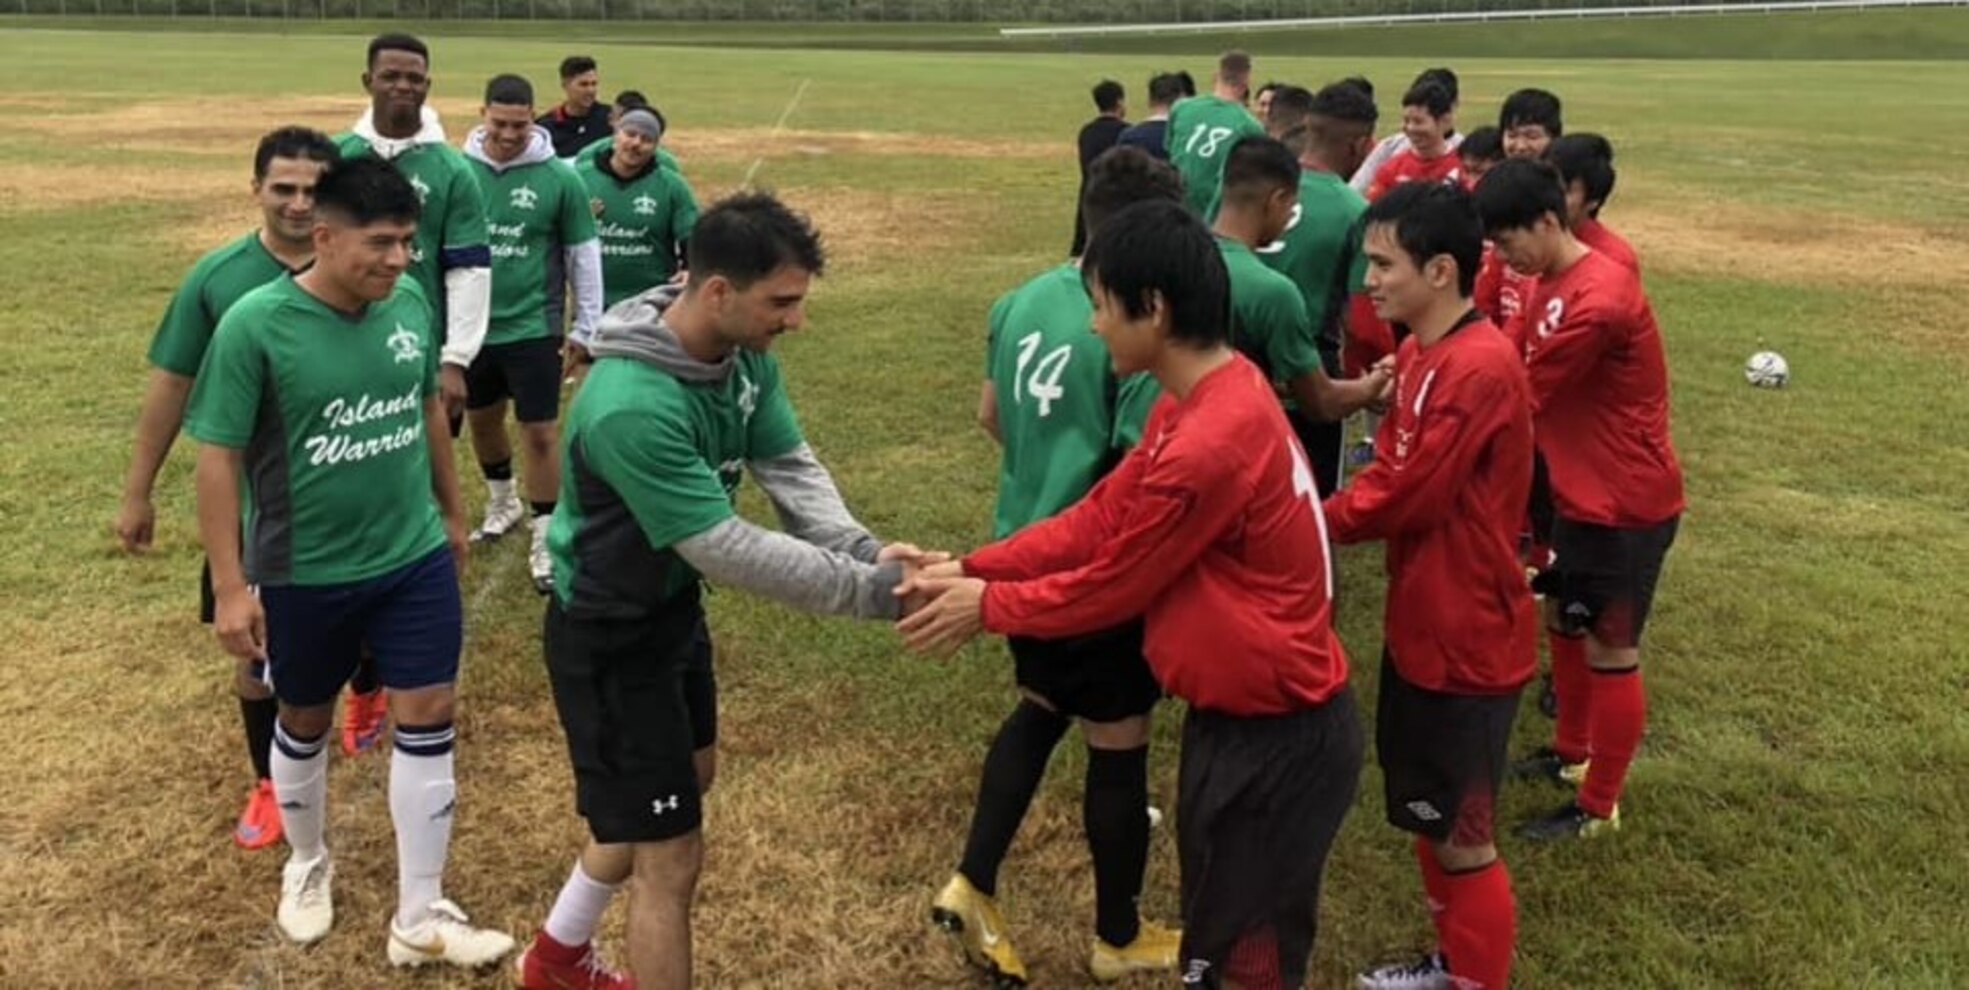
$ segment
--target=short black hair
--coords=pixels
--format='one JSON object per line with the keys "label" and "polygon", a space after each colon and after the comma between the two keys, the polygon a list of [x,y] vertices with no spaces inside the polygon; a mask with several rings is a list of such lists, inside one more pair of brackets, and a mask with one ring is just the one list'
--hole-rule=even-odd
{"label": "short black hair", "polygon": [[1116,146],[1097,156],[1090,164],[1081,204],[1082,213],[1088,233],[1096,232],[1115,214],[1134,203],[1157,198],[1177,202],[1184,201],[1184,185],[1181,175],[1169,164],[1135,146]]}
{"label": "short black hair", "polygon": [[1454,107],[1454,99],[1450,91],[1434,80],[1415,83],[1405,94],[1402,101],[1404,107],[1421,107],[1427,110],[1432,118],[1440,118],[1450,113]]}
{"label": "short black hair", "polygon": [[1312,112],[1315,116],[1364,126],[1370,130],[1378,122],[1379,112],[1374,100],[1372,87],[1363,80],[1353,77],[1323,87],[1313,98]]}
{"label": "short black hair", "polygon": [[1275,88],[1265,123],[1270,134],[1296,152],[1302,151],[1309,145],[1309,134],[1312,124],[1314,96],[1308,89],[1285,83]]}
{"label": "short black hair", "polygon": [[1562,105],[1558,95],[1544,89],[1526,88],[1510,94],[1502,104],[1498,126],[1503,132],[1524,125],[1540,125],[1553,139],[1563,135]]}
{"label": "short black hair", "polygon": [[700,216],[688,244],[688,264],[693,283],[710,276],[722,276],[742,290],[786,265],[794,265],[814,275],[823,274],[825,258],[820,236],[805,216],[789,209],[770,192],[739,192],[719,201]]}
{"label": "short black hair", "polygon": [[1476,204],[1460,185],[1437,183],[1405,183],[1395,187],[1368,207],[1362,222],[1368,227],[1383,224],[1392,225],[1395,241],[1419,269],[1435,256],[1448,255],[1457,265],[1459,294],[1467,299],[1472,293],[1482,261],[1484,230]]}
{"label": "short black hair", "polygon": [[1513,158],[1499,164],[1487,173],[1477,186],[1475,200],[1486,233],[1493,236],[1502,231],[1531,228],[1543,215],[1552,214],[1561,226],[1566,226],[1567,215],[1564,184],[1560,180],[1558,171],[1548,162]]}
{"label": "short black hair", "polygon": [[1227,154],[1222,179],[1223,196],[1227,200],[1267,196],[1275,189],[1297,190],[1302,171],[1297,158],[1283,143],[1269,137],[1251,136],[1239,141]]}
{"label": "short black hair", "polygon": [[1457,74],[1447,67],[1432,67],[1424,70],[1415,77],[1412,84],[1417,85],[1427,82],[1435,83],[1447,91],[1452,103],[1460,101],[1460,84]]}
{"label": "short black hair", "polygon": [[517,74],[501,74],[490,79],[485,87],[484,100],[485,105],[519,106],[532,107],[534,103],[534,89],[529,81]]}
{"label": "short black hair", "polygon": [[1105,113],[1116,110],[1125,98],[1125,89],[1120,82],[1110,79],[1103,79],[1092,88],[1092,97],[1099,111]]}
{"label": "short black hair", "polygon": [[1093,234],[1082,257],[1082,275],[1091,292],[1095,282],[1133,319],[1147,316],[1156,296],[1160,294],[1171,317],[1170,337],[1202,349],[1227,343],[1231,332],[1230,287],[1226,265],[1212,233],[1186,205],[1157,198],[1129,206],[1114,215]]}
{"label": "short black hair", "polygon": [[618,92],[612,104],[619,110],[639,108],[648,108],[649,100],[641,91],[629,89]]}
{"label": "short black hair", "polygon": [[422,58],[428,68],[430,64],[429,48],[417,37],[404,33],[386,33],[374,37],[369,43],[367,49],[366,66],[373,69],[379,54],[385,51],[400,51],[415,54]]}
{"label": "short black hair", "polygon": [[1254,90],[1254,94],[1261,94],[1267,91],[1274,91],[1274,98],[1276,95],[1276,91],[1284,84],[1274,80],[1268,80]]}
{"label": "short black hair", "polygon": [[1594,133],[1577,133],[1559,138],[1548,149],[1546,159],[1554,166],[1562,182],[1569,187],[1575,180],[1582,184],[1589,207],[1589,216],[1595,216],[1611,196],[1615,186],[1616,174],[1613,164],[1614,148],[1604,136]]}
{"label": "short black hair", "polygon": [[1193,97],[1197,95],[1197,86],[1193,75],[1187,70],[1180,70],[1175,74],[1181,86],[1182,96],[1187,97]]}
{"label": "short black hair", "polygon": [[1468,132],[1459,146],[1458,152],[1463,160],[1493,162],[1504,160],[1501,130],[1486,124]]}
{"label": "short black hair", "polygon": [[1185,96],[1182,76],[1174,73],[1158,73],[1150,77],[1147,87],[1148,98],[1153,105],[1168,105]]}
{"label": "short black hair", "polygon": [[563,59],[559,66],[559,75],[562,84],[584,73],[596,71],[598,67],[596,60],[592,57],[584,55],[572,55]]}
{"label": "short black hair", "polygon": [[337,216],[357,226],[364,226],[383,221],[416,222],[421,218],[422,206],[416,190],[393,164],[371,156],[338,159],[324,171],[315,188],[315,202],[318,213]]}
{"label": "short black hair", "polygon": [[1340,79],[1335,85],[1342,85],[1351,86],[1358,89],[1371,101],[1375,98],[1375,87],[1371,80],[1361,74]]}
{"label": "short black hair", "polygon": [[340,159],[339,149],[325,134],[309,128],[291,125],[274,130],[263,137],[257,146],[254,157],[254,178],[262,181],[265,177],[274,158],[301,159],[325,163],[333,163]]}

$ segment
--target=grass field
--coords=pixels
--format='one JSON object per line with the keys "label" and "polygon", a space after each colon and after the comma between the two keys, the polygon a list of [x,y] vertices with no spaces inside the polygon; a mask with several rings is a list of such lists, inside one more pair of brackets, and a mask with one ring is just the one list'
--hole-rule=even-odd
{"label": "grass field", "polygon": [[[1668,340],[1691,503],[1650,635],[1652,724],[1616,840],[1546,851],[1507,844],[1522,910],[1520,986],[1536,988],[1951,988],[1969,985],[1969,658],[1957,634],[1969,595],[1969,357],[1953,312],[1969,282],[1969,84],[1961,62],[1544,61],[1457,58],[1470,120],[1520,84],[1563,93],[1572,127],[1606,131],[1621,148],[1622,186],[1606,216],[1638,244]],[[338,931],[313,950],[285,947],[271,925],[281,853],[236,853],[225,836],[247,782],[226,662],[192,615],[198,558],[185,449],[160,479],[160,546],[146,559],[123,558],[110,537],[151,326],[189,263],[253,223],[245,195],[252,140],[288,120],[339,131],[360,112],[361,39],[0,31],[0,268],[13,276],[0,302],[0,510],[18,535],[0,545],[0,722],[10,730],[0,825],[0,986],[498,986],[496,975],[396,977],[381,962],[394,874],[382,757],[334,762],[331,841],[338,853]],[[701,197],[729,190],[758,155],[762,180],[814,215],[834,248],[806,330],[781,351],[808,433],[865,520],[883,535],[962,550],[986,535],[995,451],[970,423],[985,309],[996,294],[1058,259],[1068,239],[1072,136],[1094,79],[1209,64],[1197,56],[736,51],[593,44],[610,88],[635,84],[658,95]],[[702,986],[906,988],[974,985],[925,925],[927,901],[955,863],[983,748],[1010,699],[1009,662],[995,643],[940,664],[902,655],[887,629],[802,617],[737,592],[710,598],[720,650],[724,763],[708,814],[710,859],[697,916]],[[521,546],[482,553],[466,576],[468,643],[461,708],[460,805],[449,888],[477,919],[531,937],[582,835],[537,649],[539,602],[526,586]],[[1093,899],[1078,818],[1081,753],[1067,745],[1015,848],[1001,887],[1016,937],[1041,986],[1079,986]],[[1429,935],[1408,845],[1385,825],[1372,768],[1330,868],[1314,986],[1342,987],[1358,965],[1422,947]],[[468,127],[481,80],[514,69],[547,83],[564,44],[434,35],[438,104],[456,138]],[[1367,702],[1379,643],[1379,551],[1345,553],[1343,631]],[[1394,92],[1423,62],[1377,57],[1262,58],[1259,75],[1314,83],[1361,70]],[[1762,346],[1783,350],[1795,370],[1789,391],[1750,390],[1739,369]],[[1144,909],[1174,915],[1174,841],[1157,836]],[[1173,792],[1175,706],[1164,707],[1151,786],[1166,808]],[[1508,791],[1507,817],[1545,810],[1555,791]],[[812,82],[783,134],[770,130],[801,80]],[[1517,735],[1529,748],[1549,725],[1527,713]],[[1542,51],[1543,32],[1519,29],[1525,52]]]}

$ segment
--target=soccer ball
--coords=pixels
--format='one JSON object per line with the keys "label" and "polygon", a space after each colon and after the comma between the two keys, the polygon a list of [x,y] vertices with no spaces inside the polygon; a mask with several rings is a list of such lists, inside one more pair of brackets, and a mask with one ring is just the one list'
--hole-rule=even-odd
{"label": "soccer ball", "polygon": [[1754,386],[1762,388],[1781,388],[1788,384],[1790,375],[1788,364],[1784,357],[1774,351],[1763,351],[1755,354],[1746,362],[1744,373],[1748,382]]}

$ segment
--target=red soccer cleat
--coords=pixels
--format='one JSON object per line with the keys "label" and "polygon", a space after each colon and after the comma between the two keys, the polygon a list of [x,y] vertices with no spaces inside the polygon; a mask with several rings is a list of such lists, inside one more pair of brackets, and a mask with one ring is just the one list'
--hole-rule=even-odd
{"label": "red soccer cleat", "polygon": [[561,945],[543,931],[516,960],[515,983],[523,990],[636,990],[633,977],[608,968],[594,949],[592,943],[573,947]]}
{"label": "red soccer cleat", "polygon": [[263,779],[258,781],[249,795],[248,801],[235,827],[233,837],[236,845],[245,850],[257,850],[280,842],[284,835],[278,804],[271,780]]}
{"label": "red soccer cleat", "polygon": [[345,756],[353,757],[374,747],[379,739],[388,719],[388,707],[385,692],[380,688],[367,694],[359,694],[352,691],[346,696],[342,735],[342,750]]}

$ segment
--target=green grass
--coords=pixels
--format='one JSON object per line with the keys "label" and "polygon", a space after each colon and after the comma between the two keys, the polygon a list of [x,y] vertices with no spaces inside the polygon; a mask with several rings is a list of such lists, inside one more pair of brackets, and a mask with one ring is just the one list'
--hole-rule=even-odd
{"label": "green grass", "polygon": [[[1364,70],[1390,91],[1447,50],[1466,79],[1466,116],[1478,117],[1519,84],[1557,88],[1575,128],[1606,130],[1620,146],[1621,187],[1607,218],[1651,232],[1639,243],[1675,370],[1675,421],[1692,500],[1650,633],[1651,730],[1616,840],[1549,851],[1506,843],[1522,910],[1520,986],[1539,988],[1950,988],[1969,984],[1969,945],[1960,932],[1969,840],[1969,661],[1957,637],[1969,556],[1969,359],[1953,327],[1969,225],[1958,171],[1969,150],[1960,62],[1497,61],[1420,42],[1400,57],[1261,57],[1260,75],[1312,82]],[[0,550],[0,635],[10,675],[0,693],[14,772],[0,816],[0,881],[10,917],[0,936],[0,983],[11,985],[383,985],[378,930],[392,878],[381,760],[334,769],[341,927],[314,951],[281,948],[268,935],[278,856],[238,856],[223,840],[244,776],[223,661],[190,614],[198,556],[183,448],[159,482],[160,549],[148,559],[123,559],[108,540],[151,327],[209,227],[215,245],[243,203],[173,192],[195,180],[245,183],[246,134],[308,98],[355,96],[361,44],[350,38],[0,31],[0,112],[12,131],[0,162],[0,266],[16,275],[1,302],[0,507],[19,535]],[[985,311],[994,295],[1057,259],[1069,235],[1070,140],[1093,80],[1179,66],[1207,72],[1206,48],[1160,55],[778,52],[596,43],[610,85],[653,90],[699,187],[730,188],[752,155],[688,154],[693,133],[771,126],[800,80],[813,80],[789,127],[914,135],[880,149],[815,153],[810,135],[760,147],[764,180],[835,220],[837,262],[782,356],[807,430],[861,515],[883,535],[963,549],[985,536],[994,479],[994,450],[969,422]],[[704,986],[966,986],[965,977],[921,928],[923,906],[956,857],[982,747],[1010,702],[1009,664],[995,643],[940,665],[901,655],[886,629],[804,616],[725,590],[711,598],[726,722],[697,943]],[[460,774],[463,796],[450,886],[479,919],[531,935],[581,835],[537,653],[538,604],[525,586],[520,547],[497,546],[473,564]],[[1428,928],[1407,843],[1385,825],[1373,769],[1332,860],[1314,986],[1339,987],[1356,965],[1422,945]],[[1045,985],[1075,985],[1092,895],[1078,829],[1079,752],[1068,745],[1013,851],[1005,882],[1015,935]],[[441,101],[464,108],[488,74],[519,68],[544,81],[567,44],[457,36],[433,29]],[[1379,554],[1344,552],[1343,633],[1369,701],[1379,640]],[[1791,358],[1794,387],[1767,393],[1743,385],[1742,359],[1766,345]],[[1144,908],[1166,917],[1175,910],[1173,845],[1159,834]],[[1154,792],[1171,801],[1177,712],[1167,707],[1154,756]],[[1557,792],[1510,790],[1502,810],[1513,820],[1556,801]],[[1008,153],[952,157],[938,147],[951,138],[1003,143]],[[1527,712],[1517,742],[1531,747],[1548,725]],[[1621,25],[1638,45],[1668,22]],[[1807,236],[1817,223],[1860,232],[1850,239]],[[1963,21],[1931,12],[1938,38]],[[1804,18],[1760,21],[1773,36]]]}

